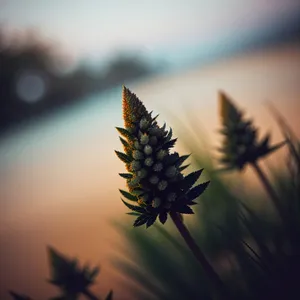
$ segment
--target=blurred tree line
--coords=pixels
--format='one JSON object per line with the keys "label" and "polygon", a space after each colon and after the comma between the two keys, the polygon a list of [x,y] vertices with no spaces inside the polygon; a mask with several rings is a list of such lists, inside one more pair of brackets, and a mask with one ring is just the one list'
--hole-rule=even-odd
{"label": "blurred tree line", "polygon": [[109,61],[106,67],[101,67],[93,70],[85,64],[81,64],[76,68],[70,71],[68,67],[68,57],[60,53],[58,44],[54,42],[49,42],[35,32],[31,30],[9,34],[5,29],[0,27],[0,99],[1,103],[0,116],[0,133],[3,132],[8,128],[24,120],[78,101],[88,94],[99,92],[128,80],[140,78],[144,76],[150,75],[153,71],[149,65],[144,61],[141,58],[122,54],[115,57]]}

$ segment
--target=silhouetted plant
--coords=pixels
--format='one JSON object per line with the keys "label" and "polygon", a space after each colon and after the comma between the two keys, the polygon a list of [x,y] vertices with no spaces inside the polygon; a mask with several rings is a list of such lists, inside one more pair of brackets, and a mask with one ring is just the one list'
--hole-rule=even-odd
{"label": "silhouetted plant", "polygon": [[268,134],[259,142],[257,135],[258,129],[253,124],[252,120],[246,120],[243,115],[244,115],[233,103],[231,99],[224,93],[220,91],[219,96],[221,121],[223,126],[220,132],[224,135],[223,144],[219,151],[224,155],[220,158],[220,162],[224,164],[227,170],[237,169],[242,170],[247,164],[251,165],[263,184],[266,190],[269,194],[278,212],[284,220],[284,218],[280,202],[277,195],[265,174],[258,164],[258,160],[268,155],[281,147],[285,142],[280,143],[274,146],[269,146],[270,134]]}
{"label": "silhouetted plant", "polygon": [[[72,259],[68,258],[60,253],[52,247],[48,247],[48,253],[50,266],[51,278],[47,281],[60,289],[62,295],[55,297],[53,297],[49,300],[77,300],[82,293],[87,299],[96,300],[101,299],[96,296],[89,290],[90,286],[94,284],[96,278],[99,273],[99,267],[92,268],[87,265],[80,267],[77,259]],[[20,295],[10,291],[10,295],[16,300],[31,300],[29,297]],[[113,294],[111,290],[105,299],[106,300],[112,300]]]}

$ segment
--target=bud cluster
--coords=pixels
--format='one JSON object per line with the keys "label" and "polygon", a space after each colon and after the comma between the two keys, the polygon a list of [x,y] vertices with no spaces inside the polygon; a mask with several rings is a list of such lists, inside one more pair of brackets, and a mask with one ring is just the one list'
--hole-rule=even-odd
{"label": "bud cluster", "polygon": [[172,139],[172,130],[166,130],[166,125],[159,127],[156,121],[157,116],[152,118],[152,113],[148,113],[142,102],[130,91],[125,87],[123,87],[123,115],[125,124],[125,128],[116,128],[125,139],[121,138],[125,153],[116,151],[117,156],[126,164],[127,173],[121,173],[120,176],[126,178],[129,192],[120,190],[122,194],[127,200],[136,201],[136,205],[132,205],[127,202],[123,201],[138,217],[133,226],[139,226],[144,224],[148,227],[152,225],[158,216],[162,223],[166,222],[168,212],[172,211],[191,214],[193,212],[189,206],[195,204],[194,200],[204,191],[208,184],[208,182],[192,187],[198,179],[202,170],[192,173],[185,177],[183,176],[182,171],[188,166],[182,166],[183,162],[188,158],[188,155],[182,156],[175,152],[170,154],[170,150],[174,145],[177,139]]}

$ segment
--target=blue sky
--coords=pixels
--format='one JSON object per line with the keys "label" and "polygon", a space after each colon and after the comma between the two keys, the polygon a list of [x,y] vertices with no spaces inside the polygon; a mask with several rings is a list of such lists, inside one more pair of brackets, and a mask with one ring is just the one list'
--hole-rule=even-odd
{"label": "blue sky", "polygon": [[271,22],[276,22],[289,17],[295,10],[299,10],[299,0],[185,0],[109,0],[105,1],[101,0],[0,0],[0,23],[16,28],[37,28],[41,34],[50,40],[57,41],[60,47],[73,57],[78,58],[87,56],[91,59],[98,58],[122,49],[134,49],[142,54],[149,55],[176,50],[202,43],[204,47],[215,44],[219,40],[241,35],[245,32],[254,31]]}

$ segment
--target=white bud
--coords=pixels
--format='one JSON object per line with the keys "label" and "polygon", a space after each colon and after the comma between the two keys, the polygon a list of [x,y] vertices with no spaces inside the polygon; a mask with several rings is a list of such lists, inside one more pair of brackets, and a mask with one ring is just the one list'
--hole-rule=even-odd
{"label": "white bud", "polygon": [[157,197],[155,197],[152,202],[152,206],[155,208],[158,208],[161,204],[161,199]]}
{"label": "white bud", "polygon": [[163,168],[163,164],[161,163],[155,163],[153,167],[153,170],[156,172],[160,172]]}
{"label": "white bud", "polygon": [[137,176],[142,179],[146,177],[147,175],[147,171],[145,169],[141,169],[141,170],[137,172]]}
{"label": "white bud", "polygon": [[152,158],[150,157],[148,158],[146,158],[144,162],[145,165],[149,167],[151,167],[153,164],[154,163]]}
{"label": "white bud", "polygon": [[158,160],[163,160],[163,158],[167,155],[167,151],[160,149],[162,150],[159,150],[156,156]]}
{"label": "white bud", "polygon": [[138,141],[135,141],[134,144],[135,149],[140,150],[142,149],[142,147]]}
{"label": "white bud", "polygon": [[147,145],[149,141],[149,136],[147,134],[143,134],[140,139],[140,143],[143,145]]}
{"label": "white bud", "polygon": [[163,180],[159,182],[158,184],[158,188],[161,192],[162,191],[166,189],[168,185],[167,181]]}
{"label": "white bud", "polygon": [[156,184],[160,181],[159,180],[158,176],[154,175],[149,178],[149,182],[152,184]]}
{"label": "white bud", "polygon": [[139,161],[134,160],[134,161],[131,162],[131,168],[133,171],[137,171],[141,169],[141,165]]}
{"label": "white bud", "polygon": [[139,124],[141,129],[143,130],[147,129],[149,125],[149,121],[146,120],[146,118],[143,118],[141,119]]}
{"label": "white bud", "polygon": [[132,154],[133,158],[137,160],[141,160],[144,159],[144,156],[142,152],[138,150],[134,150]]}
{"label": "white bud", "polygon": [[152,154],[153,151],[151,146],[150,145],[146,145],[144,148],[144,152],[147,156],[148,155]]}

